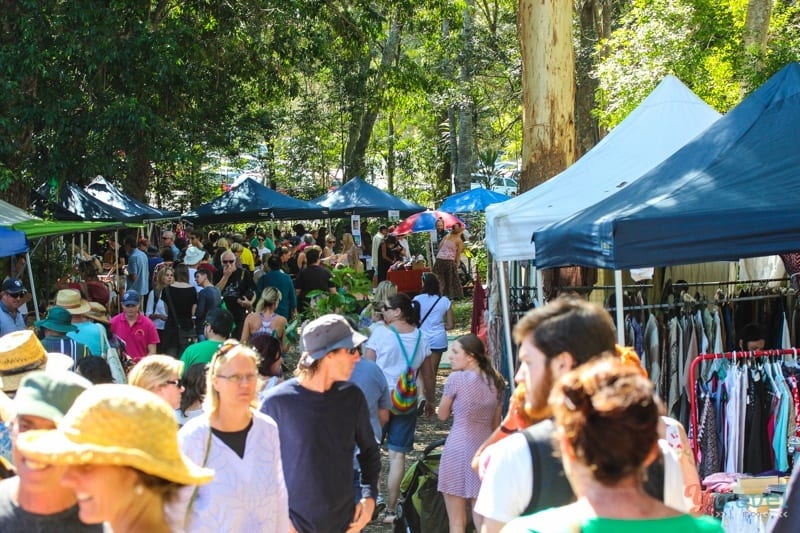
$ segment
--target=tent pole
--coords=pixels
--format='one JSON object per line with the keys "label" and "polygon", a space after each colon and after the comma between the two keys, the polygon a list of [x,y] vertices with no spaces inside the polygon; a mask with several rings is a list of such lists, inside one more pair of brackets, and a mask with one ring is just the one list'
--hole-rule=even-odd
{"label": "tent pole", "polygon": [[615,290],[616,321],[617,331],[617,341],[620,346],[625,346],[624,327],[624,313],[623,304],[622,281],[622,270],[614,270]]}
{"label": "tent pole", "polygon": [[40,320],[38,301],[37,294],[35,289],[34,280],[31,263],[30,251],[26,251],[26,267],[28,272],[29,280],[31,288],[31,292],[35,315],[37,321]]}
{"label": "tent pole", "polygon": [[513,345],[511,335],[511,323],[509,305],[508,290],[506,272],[506,261],[497,261],[498,271],[498,279],[500,287],[501,306],[503,321],[503,329],[509,375],[507,376],[510,384],[514,382],[515,367],[514,362]]}

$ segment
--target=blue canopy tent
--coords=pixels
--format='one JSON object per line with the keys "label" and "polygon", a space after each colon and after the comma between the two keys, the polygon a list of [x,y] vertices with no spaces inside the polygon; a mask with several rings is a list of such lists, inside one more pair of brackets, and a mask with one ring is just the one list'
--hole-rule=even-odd
{"label": "blue canopy tent", "polygon": [[51,192],[49,184],[44,184],[31,193],[33,211],[40,216],[49,211],[55,220],[114,221],[119,222],[137,222],[137,216],[131,213],[126,213],[95,198],[73,183],[67,181],[60,189],[55,197],[55,200],[51,201]]}
{"label": "blue canopy tent", "polygon": [[[800,220],[796,213],[800,200],[800,137],[796,128],[800,121],[800,65],[793,62],[776,74],[725,116],[656,167],[612,196],[574,215],[534,233],[538,266],[545,268],[574,264],[617,270],[617,281],[621,285],[619,269],[647,266],[685,264],[714,260],[730,260],[800,250]],[[618,319],[623,305],[617,301]]]}
{"label": "blue canopy tent", "polygon": [[205,204],[203,204],[184,214],[182,218],[204,224],[240,222],[268,219],[296,219],[319,218],[325,215],[324,210],[315,204],[290,197],[265,186],[252,179],[247,178],[227,192]]}
{"label": "blue canopy tent", "polygon": [[792,63],[776,74],[726,115],[659,165],[612,196],[570,217],[534,233],[538,265],[545,268],[574,264],[612,269],[620,269],[646,266],[685,264],[715,260],[732,260],[800,249],[800,218],[796,213],[800,200],[800,65]]}
{"label": "blue canopy tent", "polygon": [[22,232],[11,229],[0,227],[0,257],[5,257],[24,253],[28,251],[28,245],[26,235]]}
{"label": "blue canopy tent", "polygon": [[488,206],[508,200],[512,197],[495,192],[481,187],[473,189],[453,194],[445,199],[439,208],[440,211],[444,211],[450,213],[469,213],[485,211]]}
{"label": "blue canopy tent", "polygon": [[124,213],[134,216],[140,221],[177,218],[181,213],[158,209],[127,195],[102,176],[97,175],[84,189],[87,193],[101,202],[117,209]]}
{"label": "blue canopy tent", "polygon": [[359,178],[355,177],[344,184],[336,190],[316,198],[312,202],[325,209],[330,217],[341,217],[353,215],[384,217],[388,216],[388,211],[393,210],[399,211],[399,217],[404,218],[418,212],[425,211],[424,207],[404,199],[399,198],[372,185]]}

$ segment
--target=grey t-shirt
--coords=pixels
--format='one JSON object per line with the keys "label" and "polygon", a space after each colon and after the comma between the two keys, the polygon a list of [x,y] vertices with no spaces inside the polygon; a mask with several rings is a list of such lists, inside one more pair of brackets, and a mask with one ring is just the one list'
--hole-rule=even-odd
{"label": "grey t-shirt", "polygon": [[104,531],[103,524],[87,525],[80,521],[78,514],[78,506],[76,505],[64,511],[49,515],[42,515],[30,513],[22,509],[12,498],[12,492],[18,482],[18,478],[10,478],[0,482],[0,531],[5,533],[99,533]]}

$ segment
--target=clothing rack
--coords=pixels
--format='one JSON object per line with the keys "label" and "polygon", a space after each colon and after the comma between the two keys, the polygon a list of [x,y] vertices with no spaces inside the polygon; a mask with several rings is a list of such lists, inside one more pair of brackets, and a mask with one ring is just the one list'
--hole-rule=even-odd
{"label": "clothing rack", "polygon": [[698,365],[703,361],[709,361],[721,359],[729,359],[733,360],[752,359],[763,357],[771,357],[791,355],[797,357],[798,353],[797,348],[792,349],[779,349],[755,351],[728,352],[715,354],[704,353],[699,355],[692,361],[689,372],[689,404],[692,432],[691,438],[692,450],[696,463],[699,459],[698,454],[698,425],[697,398],[695,384],[696,370]]}
{"label": "clothing rack", "polygon": [[[680,286],[696,287],[711,286],[738,285],[750,285],[763,284],[777,282],[790,282],[792,278],[773,278],[767,279],[745,280],[723,281],[697,282],[685,282],[681,281]],[[630,289],[653,288],[654,284],[634,284],[630,285],[623,285],[622,289]],[[591,289],[604,290],[614,290],[617,288],[613,285],[593,285]],[[575,287],[568,286],[558,288],[564,291],[571,290],[586,289],[586,286],[581,286]],[[678,282],[673,282],[673,286],[677,283]]]}
{"label": "clothing rack", "polygon": [[[759,295],[729,298],[722,300],[699,300],[692,302],[695,304],[701,304],[705,305],[742,302],[747,301],[752,301],[783,297],[786,294],[780,293],[772,293]],[[680,302],[624,306],[624,311],[647,310],[678,308],[690,302]],[[606,309],[610,310],[616,309],[612,306]]]}

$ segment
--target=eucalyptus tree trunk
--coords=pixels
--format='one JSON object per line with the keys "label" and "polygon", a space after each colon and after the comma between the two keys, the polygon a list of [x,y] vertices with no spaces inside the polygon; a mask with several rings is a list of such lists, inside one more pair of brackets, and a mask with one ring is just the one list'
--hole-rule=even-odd
{"label": "eucalyptus tree trunk", "polygon": [[522,190],[526,190],[545,181],[563,170],[575,160],[576,138],[574,116],[575,99],[574,54],[572,40],[572,2],[563,0],[520,0],[518,17],[522,64],[523,117]]}
{"label": "eucalyptus tree trunk", "polygon": [[468,190],[470,186],[470,176],[475,166],[474,143],[474,104],[471,93],[471,84],[473,77],[473,34],[472,11],[474,7],[474,0],[466,0],[466,6],[463,10],[463,23],[462,38],[463,46],[460,60],[459,81],[461,98],[459,102],[457,114],[458,124],[458,158],[456,166],[455,185],[456,192]]}

